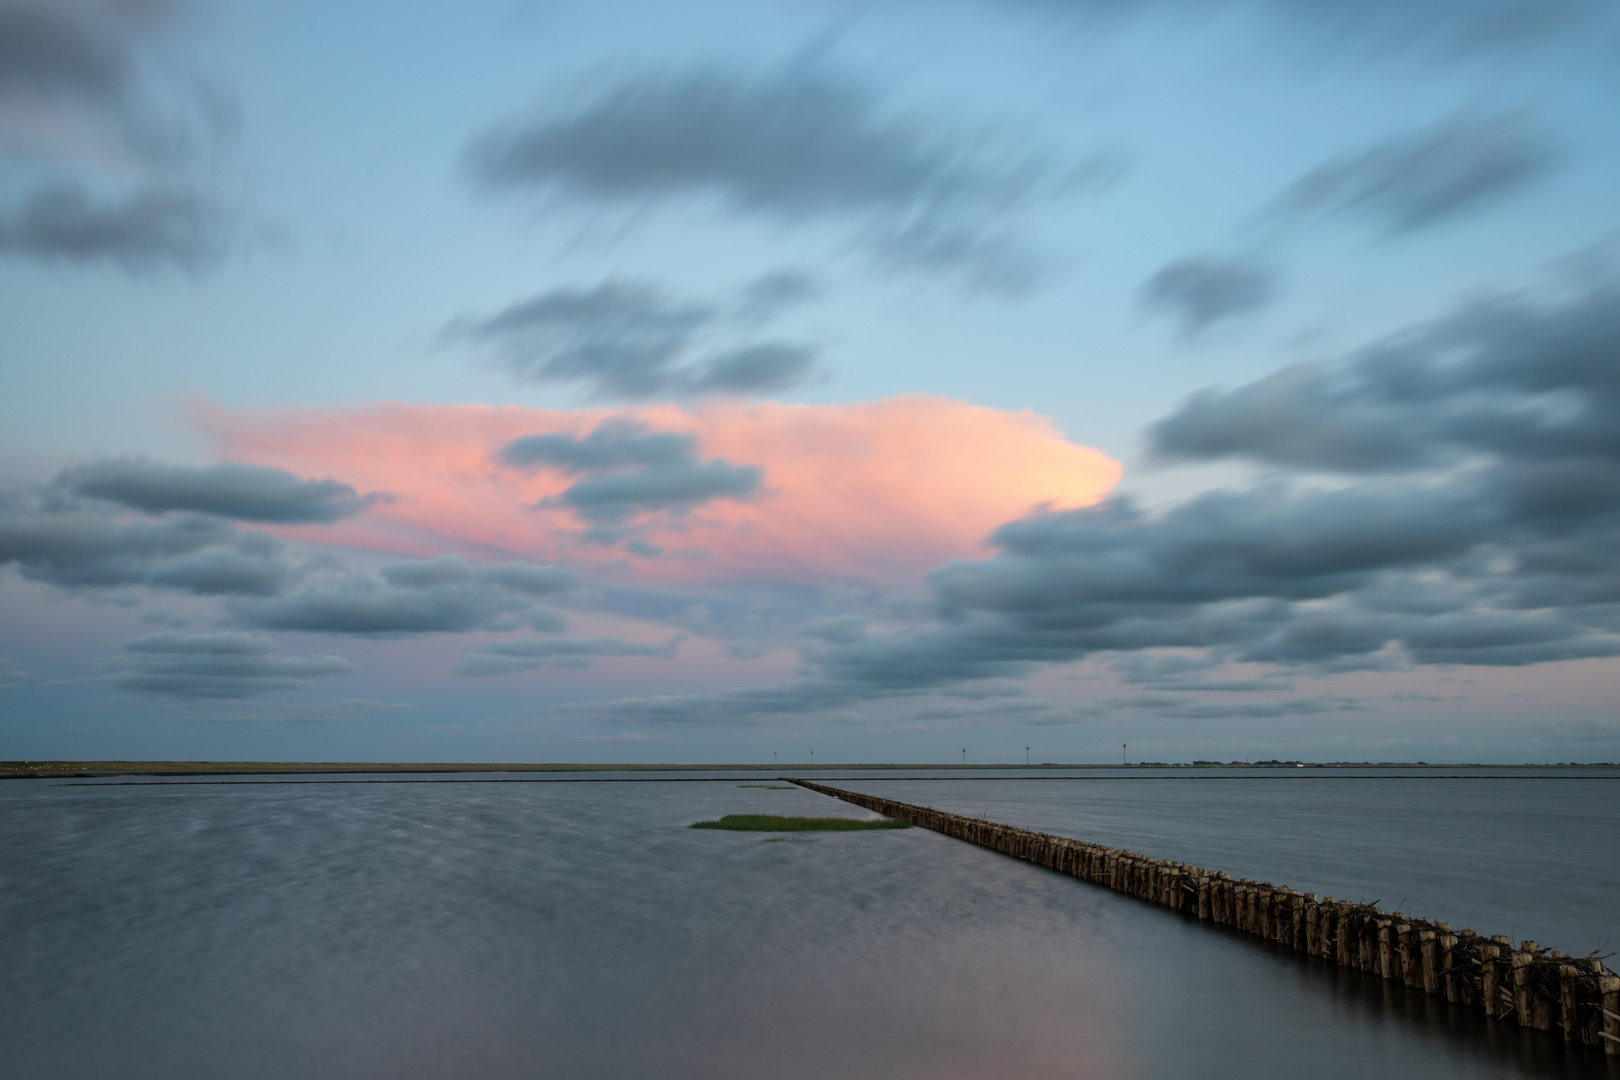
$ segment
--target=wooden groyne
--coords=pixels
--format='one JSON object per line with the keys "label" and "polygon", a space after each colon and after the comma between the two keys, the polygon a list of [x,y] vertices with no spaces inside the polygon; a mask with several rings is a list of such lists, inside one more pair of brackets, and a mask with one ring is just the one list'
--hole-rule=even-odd
{"label": "wooden groyne", "polygon": [[1576,959],[1523,940],[1515,947],[1505,935],[1486,936],[1394,912],[1248,879],[1233,880],[1228,874],[1093,843],[1018,828],[783,776],[787,782],[1086,881],[1303,953],[1419,990],[1502,1022],[1561,1035],[1567,1042],[1603,1047],[1607,1054],[1620,1057],[1620,976],[1610,973],[1597,955]]}

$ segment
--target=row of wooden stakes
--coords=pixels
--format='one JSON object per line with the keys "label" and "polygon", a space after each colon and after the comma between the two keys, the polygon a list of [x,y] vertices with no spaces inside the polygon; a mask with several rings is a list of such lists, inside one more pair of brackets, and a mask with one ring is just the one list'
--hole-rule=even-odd
{"label": "row of wooden stakes", "polygon": [[1155,859],[1129,851],[1023,829],[785,777],[790,783],[1093,883],[1347,967],[1374,974],[1502,1021],[1542,1031],[1560,1031],[1565,1041],[1603,1047],[1609,1055],[1620,1056],[1620,977],[1608,972],[1599,957],[1571,958],[1524,940],[1515,948],[1506,936],[1482,936],[1466,929],[1454,933],[1450,926],[1267,883],[1253,882],[1183,863]]}

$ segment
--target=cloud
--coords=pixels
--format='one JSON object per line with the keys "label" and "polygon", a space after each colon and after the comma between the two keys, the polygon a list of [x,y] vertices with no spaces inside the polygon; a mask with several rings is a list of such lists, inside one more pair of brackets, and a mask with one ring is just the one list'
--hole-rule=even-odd
{"label": "cloud", "polygon": [[245,240],[238,218],[215,198],[190,187],[147,186],[124,195],[97,199],[77,183],[65,182],[34,190],[21,204],[0,210],[0,253],[49,262],[85,263],[108,262],[132,271],[174,267],[195,271],[214,268]]}
{"label": "cloud", "polygon": [[332,655],[308,658],[286,655],[269,639],[244,633],[213,633],[189,635],[166,632],[137,638],[123,645],[122,671],[110,680],[117,688],[141,695],[198,699],[241,699],[283,690],[301,689],[317,678],[355,671],[355,665],[341,657]]}
{"label": "cloud", "polygon": [[1264,269],[1241,262],[1201,258],[1187,258],[1167,264],[1145,282],[1140,291],[1141,302],[1148,307],[1177,320],[1184,335],[1194,335],[1216,323],[1261,308],[1271,301],[1274,289],[1272,276]]}
{"label": "cloud", "polygon": [[148,586],[207,595],[234,594],[270,595],[296,580],[298,568],[283,556],[282,544],[264,533],[242,533],[215,519],[186,514],[154,523],[122,523],[102,515],[79,512],[33,511],[0,515],[0,565],[15,564],[26,578],[72,590]]}
{"label": "cloud", "polygon": [[520,438],[501,448],[496,458],[507,465],[532,468],[549,465],[567,474],[587,474],[549,502],[572,508],[586,521],[604,525],[619,525],[640,512],[694,508],[718,498],[745,499],[758,491],[763,473],[758,467],[733,465],[723,460],[697,461],[697,440],[687,433],[649,433],[638,423],[623,420],[605,422],[583,438],[552,434]]}
{"label": "cloud", "polygon": [[1461,112],[1420,130],[1393,136],[1360,151],[1334,158],[1312,169],[1284,191],[1274,206],[1277,213],[1296,215],[1324,212],[1354,212],[1378,221],[1391,233],[1411,232],[1434,225],[1510,195],[1545,175],[1555,163],[1555,155],[1522,114],[1489,115],[1477,112]]}
{"label": "cloud", "polygon": [[1620,339],[1620,289],[1603,286],[1552,304],[1523,295],[1503,294],[1472,301],[1439,319],[1369,347],[1336,364],[1294,365],[1235,390],[1202,392],[1148,431],[1152,452],[1166,460],[1244,459],[1268,465],[1349,473],[1409,472],[1493,457],[1501,463],[1494,478],[1523,505],[1580,513],[1610,504],[1617,494],[1606,480],[1620,457],[1620,387],[1614,379],[1612,353]]}
{"label": "cloud", "polygon": [[377,577],[264,598],[242,598],[228,603],[227,608],[240,623],[257,628],[380,637],[435,633],[456,633],[484,629],[515,629],[523,620],[536,620],[537,626],[562,628],[559,615],[532,609],[531,598],[568,591],[580,585],[579,574],[565,568],[512,564],[478,567],[455,555],[385,567]]}
{"label": "cloud", "polygon": [[644,424],[627,420],[607,420],[583,437],[555,433],[529,436],[513,440],[499,450],[497,457],[502,464],[518,468],[550,466],[575,474],[625,467],[661,467],[691,462],[695,457],[697,441],[692,434],[673,432],[649,432]]}
{"label": "cloud", "polygon": [[173,5],[165,3],[126,3],[22,2],[10,0],[0,4],[0,95],[65,96],[97,100],[114,99],[126,91],[133,79],[133,62],[127,51],[140,35],[165,19]]}
{"label": "cloud", "polygon": [[[1086,509],[1031,514],[996,531],[994,558],[951,562],[930,575],[938,617],[913,626],[804,639],[800,653],[820,679],[890,693],[1021,674],[1102,652],[1191,651],[1194,658],[1123,660],[1128,678],[1183,690],[1207,684],[1197,673],[1231,661],[1269,665],[1277,676],[1425,665],[1518,666],[1620,655],[1620,424],[1614,420],[1620,395],[1611,360],[1620,341],[1620,297],[1601,289],[1540,304],[1509,295],[1484,300],[1333,364],[1289,371],[1226,394],[1202,394],[1153,431],[1157,447],[1204,459],[1246,455],[1285,472],[1254,487],[1209,491],[1150,515],[1122,496]],[[1289,478],[1286,469],[1333,466],[1371,474],[1352,483],[1324,486]]]}
{"label": "cloud", "polygon": [[714,195],[740,209],[791,219],[877,210],[895,212],[943,199],[1005,194],[1011,180],[970,159],[965,148],[941,139],[920,123],[883,117],[876,96],[866,87],[800,65],[759,80],[711,71],[672,77],[640,77],[611,88],[572,113],[547,115],[485,135],[475,145],[469,159],[477,179],[488,186],[553,186],[586,198],[640,198],[687,194]]}
{"label": "cloud", "polygon": [[[411,555],[424,551],[508,552],[548,561],[564,557],[583,569],[622,555],[588,543],[588,527],[561,496],[589,473],[582,465],[631,470],[681,459],[742,463],[762,470],[761,486],[745,499],[720,497],[680,512],[650,513],[637,520],[635,540],[665,551],[634,570],[640,584],[704,586],[720,583],[820,588],[835,582],[886,588],[919,583],[921,569],[957,556],[985,552],[985,540],[998,525],[1043,504],[1069,508],[1094,502],[1117,481],[1120,465],[1097,451],[1074,444],[1038,415],[919,396],[843,405],[721,402],[608,410],[561,411],[515,407],[386,405],[360,410],[307,410],[202,416],[222,456],[306,475],[341,475],[360,490],[389,490],[399,498],[321,530],[322,543]],[[514,455],[533,454],[533,466],[504,464],[501,453]]]}
{"label": "cloud", "polygon": [[1082,709],[1082,715],[1093,719],[1120,713],[1144,713],[1165,719],[1213,720],[1226,719],[1267,719],[1336,713],[1372,711],[1372,707],[1358,698],[1342,695],[1325,695],[1236,703],[1199,701],[1176,694],[1143,694],[1111,698]]}
{"label": "cloud", "polygon": [[820,280],[804,271],[778,270],[761,275],[742,290],[735,306],[737,316],[746,321],[767,321],[787,309],[801,305],[818,298],[827,290]]}
{"label": "cloud", "polygon": [[947,122],[894,115],[870,86],[802,62],[759,77],[709,68],[692,73],[636,77],[606,88],[570,110],[555,110],[488,132],[473,143],[467,159],[472,177],[486,190],[538,190],[598,203],[632,204],[671,199],[709,200],[731,211],[795,224],[825,219],[857,225],[876,248],[912,262],[982,270],[1005,253],[985,238],[1005,235],[994,225],[1011,207],[1063,193],[1064,178],[1026,153],[956,130]]}
{"label": "cloud", "polygon": [[673,659],[680,643],[685,640],[686,635],[675,635],[661,645],[636,644],[614,637],[591,639],[570,638],[522,639],[500,641],[468,651],[456,669],[459,674],[482,677],[545,668],[578,670],[592,667],[597,657],[643,656]]}
{"label": "cloud", "polygon": [[232,462],[206,467],[165,466],[137,458],[121,458],[67,468],[56,477],[55,485],[73,494],[105,500],[152,515],[176,511],[210,514],[233,519],[269,523],[328,523],[353,515],[387,497],[375,494],[361,497],[352,487],[332,479],[306,481],[286,471]]}
{"label": "cloud", "polygon": [[1328,41],[1342,49],[1348,42],[1383,50],[1418,46],[1443,55],[1515,52],[1568,31],[1600,24],[1612,11],[1602,0],[1424,0],[1414,3],[1403,0],[1157,0],[985,0],[994,6],[1068,15],[1123,17],[1158,7],[1180,9],[1180,14],[1215,13],[1246,8],[1278,16],[1309,37]]}
{"label": "cloud", "polygon": [[[591,288],[558,287],[516,303],[488,318],[459,320],[448,332],[497,346],[514,373],[536,382],[578,382],[588,385],[593,398],[639,400],[719,394],[747,396],[778,392],[802,383],[814,372],[816,353],[806,346],[772,341],[725,344],[731,322],[721,308],[674,300],[648,284],[608,281]],[[740,312],[753,323],[792,300],[796,282],[786,279],[753,283],[739,301]]]}
{"label": "cloud", "polygon": [[0,168],[10,179],[6,199],[0,202],[0,256],[71,265],[111,264],[133,272],[176,268],[196,273],[213,268],[253,240],[241,214],[204,179],[221,171],[199,165],[202,158],[217,157],[233,126],[232,110],[219,91],[192,74],[161,73],[148,57],[151,47],[176,24],[183,5],[162,0],[63,0],[51,3],[11,0],[0,4],[0,154]]}

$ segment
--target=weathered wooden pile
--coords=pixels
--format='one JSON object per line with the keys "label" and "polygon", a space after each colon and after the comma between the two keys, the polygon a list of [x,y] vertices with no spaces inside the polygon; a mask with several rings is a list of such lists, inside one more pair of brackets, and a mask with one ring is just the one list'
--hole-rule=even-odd
{"label": "weathered wooden pile", "polygon": [[1542,1031],[1560,1031],[1565,1041],[1603,1047],[1608,1054],[1620,1056],[1620,977],[1608,972],[1599,957],[1572,958],[1525,940],[1516,947],[1504,936],[1484,936],[1395,912],[1214,872],[1188,864],[1152,858],[1125,850],[1027,830],[792,778],[782,778],[799,786],[1099,885],[1313,956],[1406,985],[1501,1021]]}

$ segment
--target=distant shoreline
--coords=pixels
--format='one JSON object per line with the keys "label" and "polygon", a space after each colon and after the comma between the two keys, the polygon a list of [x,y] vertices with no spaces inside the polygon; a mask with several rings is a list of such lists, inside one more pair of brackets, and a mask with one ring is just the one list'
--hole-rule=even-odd
{"label": "distant shoreline", "polygon": [[1026,764],[834,763],[817,765],[793,764],[464,763],[290,762],[128,761],[56,761],[0,761],[0,779],[91,778],[125,776],[209,776],[362,773],[391,774],[443,774],[483,772],[746,772],[911,771],[1003,771],[1013,773],[1047,771],[1147,769],[1204,770],[1247,768],[1282,769],[1445,769],[1468,768],[1511,769],[1610,769],[1620,767],[1618,763],[1518,763],[1514,764],[1403,762],[1228,762],[1100,764],[1034,763]]}

